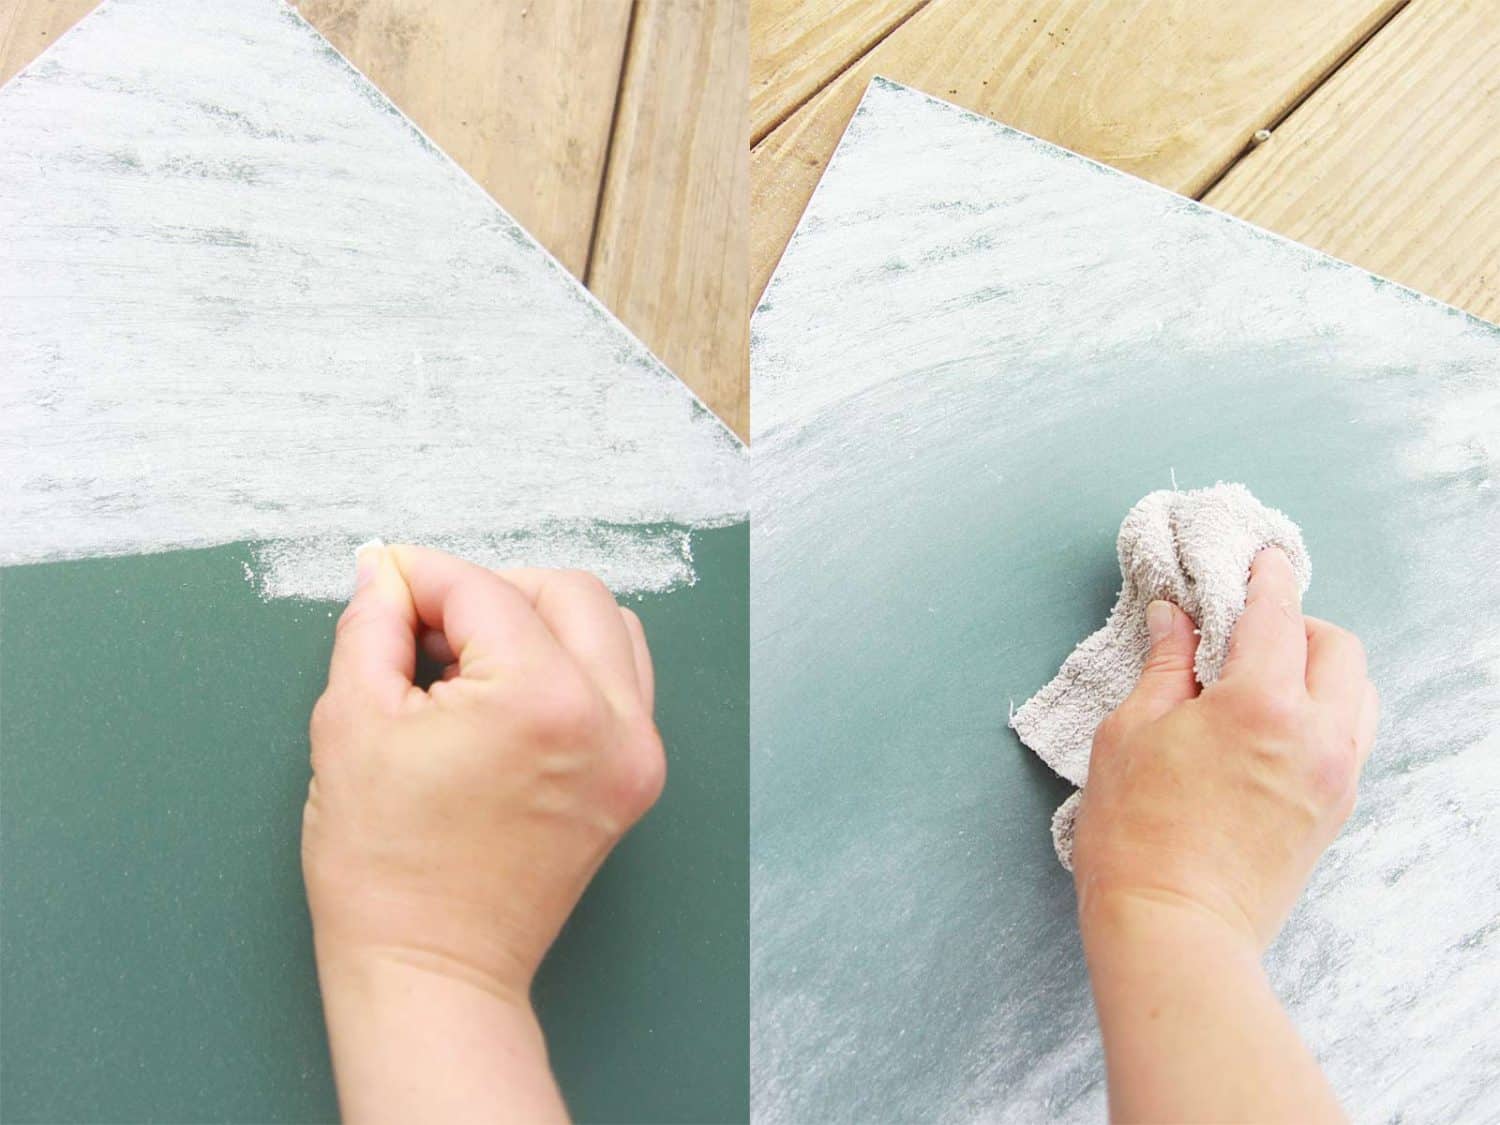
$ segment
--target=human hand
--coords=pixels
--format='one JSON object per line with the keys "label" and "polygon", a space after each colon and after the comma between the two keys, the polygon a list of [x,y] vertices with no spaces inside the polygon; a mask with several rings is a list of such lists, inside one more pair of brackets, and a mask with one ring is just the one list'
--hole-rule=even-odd
{"label": "human hand", "polygon": [[[374,547],[360,552],[356,592],[338,624],[327,686],[311,721],[313,777],[304,811],[303,866],[344,1120],[560,1120],[566,1117],[528,994],[537,967],[595,871],[618,840],[655,801],[664,783],[665,759],[652,718],[654,673],[641,624],[595,578],[578,572],[534,570],[490,571],[439,553],[410,547]],[[426,691],[413,684],[418,644],[446,668]]]}
{"label": "human hand", "polygon": [[[443,965],[508,995],[525,996],[538,964],[598,866],[621,836],[653,804],[664,782],[665,760],[652,719],[653,672],[641,625],[594,577],[578,572],[531,570],[496,573],[439,553],[408,546],[362,550],[357,591],[339,622],[327,687],[311,721],[313,776],[304,817],[303,857],[310,904],[320,950],[380,949]],[[418,641],[447,668],[426,692],[413,685]]]}
{"label": "human hand", "polygon": [[1301,614],[1298,586],[1285,554],[1270,548],[1258,554],[1252,566],[1245,611],[1236,625],[1220,679],[1200,692],[1192,670],[1197,641],[1191,619],[1175,606],[1156,601],[1149,609],[1152,651],[1136,689],[1097,731],[1075,839],[1074,863],[1081,924],[1087,945],[1094,920],[1109,913],[1104,905],[1133,899],[1197,912],[1218,920],[1264,949],[1279,930],[1319,857],[1353,809],[1358,774],[1373,745],[1379,706],[1359,641],[1345,630]]}

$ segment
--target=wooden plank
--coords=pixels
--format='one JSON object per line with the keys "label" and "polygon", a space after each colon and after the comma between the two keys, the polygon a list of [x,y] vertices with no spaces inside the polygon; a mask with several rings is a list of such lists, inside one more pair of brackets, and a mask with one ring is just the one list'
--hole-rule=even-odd
{"label": "wooden plank", "polygon": [[299,11],[568,268],[580,277],[585,270],[629,24],[631,0],[551,0],[535,3],[493,3],[488,0],[298,0]]}
{"label": "wooden plank", "polygon": [[812,6],[801,0],[755,0],[750,7],[751,61],[750,84],[751,139],[755,144],[792,112],[927,2],[923,0],[831,0]]}
{"label": "wooden plank", "polygon": [[97,5],[98,0],[5,0],[0,5],[0,84],[5,82],[30,62],[60,36]]}
{"label": "wooden plank", "polygon": [[748,425],[748,327],[745,306],[748,146],[745,94],[748,67],[747,0],[640,0],[623,83],[588,281],[594,292],[743,437]]}
{"label": "wooden plank", "polygon": [[1500,66],[1500,9],[1490,0],[1415,0],[1275,131],[1271,139],[1246,156],[1205,198],[1206,202],[1486,318],[1500,320]]}
{"label": "wooden plank", "polygon": [[1406,0],[1333,0],[1315,5],[1298,0],[1253,0],[1208,4],[1187,0],[1136,0],[1128,5],[1097,0],[935,0],[770,134],[751,154],[751,296],[756,301],[870,77],[882,74],[1190,195],[1211,183],[1264,125],[1280,117]]}
{"label": "wooden plank", "polygon": [[[599,193],[631,8],[631,0],[555,0],[533,4],[494,4],[478,0],[293,0],[302,14],[576,275],[583,275]],[[0,83],[12,76],[92,8],[99,0],[8,0],[0,10]]]}

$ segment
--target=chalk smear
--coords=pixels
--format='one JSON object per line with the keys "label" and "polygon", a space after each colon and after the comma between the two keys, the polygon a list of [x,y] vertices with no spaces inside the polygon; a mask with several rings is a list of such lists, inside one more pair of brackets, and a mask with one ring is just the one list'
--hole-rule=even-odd
{"label": "chalk smear", "polygon": [[[525,531],[508,537],[469,535],[430,538],[418,545],[443,550],[492,569],[523,567],[577,567],[593,572],[616,593],[633,594],[665,591],[696,583],[692,550],[692,529],[678,526],[632,527],[589,525],[563,527],[551,531]],[[354,553],[359,546],[349,537],[333,536],[255,544],[248,576],[263,598],[294,597],[322,600],[344,600],[352,591]],[[341,557],[346,561],[343,569],[331,569],[328,560]]]}
{"label": "chalk smear", "polygon": [[262,543],[252,568],[260,590],[270,597],[341,597],[352,575],[351,546],[373,535],[470,552],[479,561],[588,566],[606,573],[617,591],[661,590],[692,579],[688,533],[744,519],[745,450],[736,438],[574,279],[293,11],[277,0],[108,0],[0,92],[0,565],[247,542]]}

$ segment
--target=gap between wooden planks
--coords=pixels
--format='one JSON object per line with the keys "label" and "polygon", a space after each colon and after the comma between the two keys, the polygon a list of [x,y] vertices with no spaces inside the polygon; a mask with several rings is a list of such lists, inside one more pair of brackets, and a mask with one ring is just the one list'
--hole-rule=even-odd
{"label": "gap between wooden planks", "polygon": [[638,0],[587,275],[587,285],[740,435],[748,437],[747,241],[749,194],[749,151],[745,98],[748,75],[748,0]]}
{"label": "gap between wooden planks", "polygon": [[929,0],[825,0],[813,6],[805,0],[755,0],[750,9],[751,65],[749,98],[751,141],[755,145],[815,93],[918,11]]}
{"label": "gap between wooden planks", "polygon": [[[300,13],[577,276],[584,274],[610,136],[633,0],[539,0],[535,3],[497,4],[484,0],[291,0]],[[0,46],[0,80],[9,78],[97,5],[98,0],[4,0],[8,13]]]}
{"label": "gap between wooden planks", "polygon": [[1204,202],[1491,320],[1500,320],[1500,39],[1500,5],[1491,0],[1414,0],[1281,124],[1268,141],[1245,155],[1204,197]]}
{"label": "gap between wooden planks", "polygon": [[748,433],[748,327],[744,320],[748,166],[744,121],[746,0],[390,0],[299,0],[302,13],[466,169],[739,434]]}
{"label": "gap between wooden planks", "polygon": [[[485,0],[294,0],[300,12],[548,249],[742,436],[748,431],[748,370],[745,304],[748,161],[744,119],[746,0],[537,0],[498,4]],[[0,81],[12,76],[95,6],[97,0],[0,0]]]}
{"label": "gap between wooden planks", "polygon": [[531,3],[494,3],[489,0],[292,0],[298,11],[575,275],[581,277],[586,268],[592,225],[608,149],[632,6],[631,0],[537,0]]}
{"label": "gap between wooden planks", "polygon": [[755,304],[870,77],[882,74],[1191,196],[1207,187],[1245,150],[1256,130],[1280,118],[1405,4],[1406,0],[1333,0],[1315,5],[1298,0],[1233,0],[1209,5],[1190,0],[931,0],[764,138],[751,156],[751,304]]}

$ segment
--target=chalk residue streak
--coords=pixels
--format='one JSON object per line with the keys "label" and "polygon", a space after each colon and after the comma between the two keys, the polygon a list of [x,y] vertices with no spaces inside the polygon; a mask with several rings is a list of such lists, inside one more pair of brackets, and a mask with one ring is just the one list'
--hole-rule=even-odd
{"label": "chalk residue streak", "polygon": [[485,562],[575,563],[606,570],[618,590],[659,589],[690,578],[689,529],[741,518],[744,451],[735,438],[574,280],[291,10],[273,0],[110,0],[0,92],[0,564],[251,541],[263,544],[252,568],[267,595],[328,596],[348,589],[351,546],[372,536],[458,547]]}
{"label": "chalk residue streak", "polygon": [[1268,959],[1272,980],[1357,1121],[1493,1120],[1500,1037],[1490,1033],[1500,995],[1500,487],[1500,332],[1463,314],[1171,194],[902,87],[874,83],[789,244],[752,327],[755,451],[752,530],[752,1092],[756,1120],[1100,1121],[1106,1116],[1102,1068],[1068,885],[1044,840],[1048,817],[1063,794],[1005,729],[1008,705],[1041,687],[1079,637],[1103,623],[1118,586],[1114,536],[1125,509],[1150,489],[1239,479],[1299,521],[1320,570],[1308,606],[1361,634],[1385,708],[1357,810]]}

